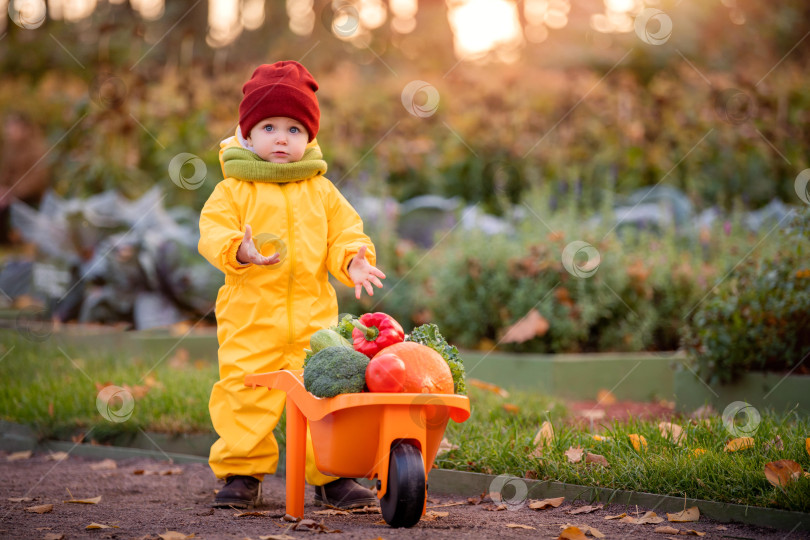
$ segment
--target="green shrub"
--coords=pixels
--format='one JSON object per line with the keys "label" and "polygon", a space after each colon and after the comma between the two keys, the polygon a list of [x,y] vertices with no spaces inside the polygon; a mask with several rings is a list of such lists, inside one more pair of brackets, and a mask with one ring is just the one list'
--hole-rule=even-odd
{"label": "green shrub", "polygon": [[803,373],[809,372],[810,363],[804,363],[810,352],[810,264],[807,259],[810,241],[810,210],[804,210],[789,228],[780,232],[786,241],[780,242],[781,248],[774,256],[758,259],[749,258],[734,268],[725,280],[717,286],[715,294],[700,307],[685,330],[685,345],[699,375],[711,382],[731,382],[749,370]]}

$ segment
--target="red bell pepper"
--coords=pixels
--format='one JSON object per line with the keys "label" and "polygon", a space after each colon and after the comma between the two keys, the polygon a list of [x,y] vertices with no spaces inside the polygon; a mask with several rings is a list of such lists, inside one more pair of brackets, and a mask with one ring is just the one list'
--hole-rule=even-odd
{"label": "red bell pepper", "polygon": [[371,358],[379,351],[389,346],[404,341],[404,331],[398,322],[387,314],[380,312],[363,314],[358,320],[353,321],[354,328],[352,332],[353,346],[355,350],[362,353]]}

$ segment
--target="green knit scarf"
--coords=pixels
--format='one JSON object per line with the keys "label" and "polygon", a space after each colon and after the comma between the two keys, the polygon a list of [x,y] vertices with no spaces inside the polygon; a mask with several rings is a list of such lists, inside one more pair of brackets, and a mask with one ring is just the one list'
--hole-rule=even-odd
{"label": "green knit scarf", "polygon": [[226,177],[232,177],[243,181],[283,183],[299,181],[325,174],[327,170],[327,165],[318,144],[306,149],[300,161],[288,163],[273,163],[264,160],[249,150],[235,146],[226,149],[223,153],[224,172]]}

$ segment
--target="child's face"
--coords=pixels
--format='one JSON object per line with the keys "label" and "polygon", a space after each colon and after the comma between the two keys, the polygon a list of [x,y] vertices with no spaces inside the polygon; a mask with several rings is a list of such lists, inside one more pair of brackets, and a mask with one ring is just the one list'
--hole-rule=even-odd
{"label": "child's face", "polygon": [[287,163],[300,161],[308,143],[308,133],[301,123],[289,117],[270,117],[262,120],[253,127],[246,139],[253,147],[259,157],[269,162],[278,163]]}

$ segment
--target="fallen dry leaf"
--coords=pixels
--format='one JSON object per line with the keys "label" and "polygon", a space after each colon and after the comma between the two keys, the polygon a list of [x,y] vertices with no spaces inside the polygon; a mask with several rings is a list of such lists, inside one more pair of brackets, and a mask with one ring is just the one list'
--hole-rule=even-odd
{"label": "fallen dry leaf", "polygon": [[493,505],[489,505],[482,507],[486,511],[503,511],[508,510],[508,506],[505,504],[497,504],[499,505],[491,504]]}
{"label": "fallen dry leaf", "polygon": [[557,540],[588,540],[587,538],[581,529],[575,526],[571,526],[563,530],[558,537]]}
{"label": "fallen dry leaf", "polygon": [[643,436],[636,434],[627,434],[630,440],[632,445],[637,452],[641,452],[642,450],[646,450],[647,446],[647,441]]}
{"label": "fallen dry leaf", "polygon": [[694,506],[677,513],[667,513],[667,520],[670,522],[694,522],[698,521],[700,516],[700,512],[697,506]]}
{"label": "fallen dry leaf", "polygon": [[568,512],[568,514],[574,515],[577,514],[590,513],[602,509],[604,505],[598,504],[594,506],[589,505],[578,507]]}
{"label": "fallen dry leaf", "polygon": [[595,538],[603,538],[606,536],[594,527],[586,525],[578,525],[568,523],[559,526],[563,530],[573,527],[579,528],[583,533],[587,535],[589,534]]}
{"label": "fallen dry leaf", "polygon": [[437,455],[440,455],[459,448],[459,445],[451,444],[446,437],[442,438],[442,439],[438,448]]}
{"label": "fallen dry leaf", "polygon": [[378,514],[382,512],[378,506],[365,506],[363,507],[350,510],[351,513],[356,514],[371,514],[376,513]]}
{"label": "fallen dry leaf", "polygon": [[64,540],[65,536],[63,533],[47,533],[43,538],[43,540]]}
{"label": "fallen dry leaf", "polygon": [[769,483],[776,487],[784,488],[792,482],[798,479],[802,472],[802,467],[794,461],[785,459],[768,463],[764,467],[764,474]]}
{"label": "fallen dry leaf", "polygon": [[471,378],[465,380],[467,384],[496,394],[503,398],[509,398],[509,392],[502,388],[494,384],[477,379]]}
{"label": "fallen dry leaf", "polygon": [[514,528],[532,530],[536,530],[536,528],[531,526],[521,524],[513,523],[508,523],[507,522],[506,527],[510,528]]}
{"label": "fallen dry leaf", "polygon": [[173,468],[175,469],[170,469],[163,471],[158,474],[162,475],[181,475],[183,472],[182,468]]}
{"label": "fallen dry leaf", "polygon": [[610,520],[621,519],[627,517],[627,515],[626,513],[622,513],[622,514],[615,515],[605,516],[604,520]]}
{"label": "fallen dry leaf", "polygon": [[86,526],[85,529],[101,529],[116,528],[120,528],[120,527],[113,525],[109,525],[93,522],[92,523]]}
{"label": "fallen dry leaf", "polygon": [[48,513],[53,510],[53,504],[47,504],[41,505],[33,506],[25,508],[25,511],[31,513],[35,513],[39,514]]}
{"label": "fallen dry leaf", "polygon": [[8,461],[14,461],[26,459],[30,458],[32,454],[31,449],[26,451],[14,452],[7,456],[6,459]]}
{"label": "fallen dry leaf", "polygon": [[583,449],[580,447],[571,447],[564,453],[568,459],[569,463],[579,463],[582,459],[583,453]]}
{"label": "fallen dry leaf", "polygon": [[318,515],[334,516],[335,515],[348,515],[352,514],[349,511],[337,509],[333,509],[329,509],[314,511],[313,514]]}
{"label": "fallen dry leaf", "polygon": [[662,526],[654,529],[655,534],[656,533],[665,534],[671,534],[678,535],[680,532],[680,530],[676,528],[669,526]]}
{"label": "fallen dry leaf", "polygon": [[459,502],[454,502],[441,504],[430,506],[427,507],[428,510],[438,508],[457,506],[470,504],[469,503],[468,501],[457,501]]}
{"label": "fallen dry leaf", "polygon": [[740,438],[735,438],[728,442],[724,449],[727,452],[732,452],[740,450],[743,450],[754,447],[754,439],[751,437],[742,437]]}
{"label": "fallen dry leaf", "polygon": [[680,425],[675,424],[668,422],[660,422],[658,425],[660,432],[663,438],[671,441],[681,447],[682,445],[685,433]]}
{"label": "fallen dry leaf", "polygon": [[60,451],[58,452],[51,452],[46,458],[47,460],[58,461],[62,461],[68,458],[69,454],[66,452]]}
{"label": "fallen dry leaf", "polygon": [[166,530],[168,531],[157,535],[163,540],[184,540],[190,538],[194,538],[195,534],[186,535],[182,533],[175,531],[170,531]]}
{"label": "fallen dry leaf", "polygon": [[331,529],[325,525],[323,521],[317,523],[313,520],[309,519],[302,519],[291,526],[291,530],[308,530],[320,533],[340,533],[343,531],[336,529]]}
{"label": "fallen dry leaf", "polygon": [[550,326],[549,322],[541,315],[537,309],[532,308],[524,317],[506,329],[506,330],[499,343],[521,343],[536,337],[545,335]]}
{"label": "fallen dry leaf", "polygon": [[110,459],[104,459],[104,460],[90,465],[91,470],[109,470],[117,468],[117,464],[114,460]]}
{"label": "fallen dry leaf", "polygon": [[585,463],[593,463],[601,465],[605,467],[610,467],[609,463],[605,457],[599,454],[588,453],[585,457]]}
{"label": "fallen dry leaf", "polygon": [[593,440],[600,443],[605,442],[612,440],[610,437],[606,436],[597,435],[593,435]]}
{"label": "fallen dry leaf", "polygon": [[[295,540],[295,536],[285,535],[287,534],[283,534],[279,535],[273,535],[259,536],[259,540]],[[385,523],[384,521],[383,524]]]}
{"label": "fallen dry leaf", "polygon": [[548,421],[544,421],[535,436],[533,442],[535,448],[531,455],[535,457],[539,457],[543,450],[550,447],[552,445],[554,438],[554,432],[552,424]]}
{"label": "fallen dry leaf", "polygon": [[641,524],[656,524],[661,523],[665,520],[654,512],[648,510],[645,514],[638,518],[633,518],[629,516],[621,518],[620,521],[627,523],[640,525]]}
{"label": "fallen dry leaf", "polygon": [[551,498],[540,500],[530,500],[529,507],[531,509],[540,510],[552,507],[555,508],[560,506],[564,501],[564,497],[560,497],[556,498]]}
{"label": "fallen dry leaf", "polygon": [[810,456],[810,438],[806,438],[805,447],[806,451]]}
{"label": "fallen dry leaf", "polygon": [[688,535],[697,536],[701,537],[707,535],[705,534],[707,533],[694,530],[689,529],[691,530],[687,530],[681,531],[680,535]]}
{"label": "fallen dry leaf", "polygon": [[433,511],[432,510],[426,512],[422,519],[428,521],[433,521],[439,518],[447,517],[450,513],[445,511],[441,512]]}
{"label": "fallen dry leaf", "polygon": [[269,511],[247,511],[243,512],[234,514],[233,513],[234,517],[265,517],[269,515]]}
{"label": "fallen dry leaf", "polygon": [[67,503],[90,504],[98,504],[101,500],[103,496],[96,496],[98,497],[83,499],[72,499],[63,501],[63,503]]}
{"label": "fallen dry leaf", "polygon": [[695,457],[702,455],[706,453],[706,450],[701,448],[694,448],[692,452]]}
{"label": "fallen dry leaf", "polygon": [[617,400],[614,394],[608,390],[604,389],[600,389],[597,394],[597,400],[598,404],[610,405],[615,404]]}
{"label": "fallen dry leaf", "polygon": [[503,405],[502,403],[502,408],[506,411],[513,414],[516,414],[520,412],[520,408],[516,405],[509,403],[504,403]]}
{"label": "fallen dry leaf", "polygon": [[17,498],[8,498],[7,500],[10,502],[16,503],[21,502],[30,502],[34,500],[34,498],[28,497],[21,497]]}

